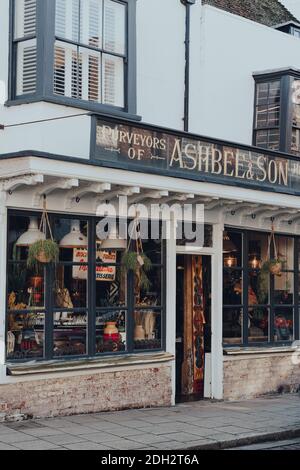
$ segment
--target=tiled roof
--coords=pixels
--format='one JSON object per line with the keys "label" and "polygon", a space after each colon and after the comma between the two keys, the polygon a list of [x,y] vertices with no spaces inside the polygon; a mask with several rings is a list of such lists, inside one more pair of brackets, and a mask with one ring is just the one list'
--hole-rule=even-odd
{"label": "tiled roof", "polygon": [[235,14],[266,25],[271,26],[291,21],[298,21],[284,6],[279,0],[202,0],[202,4],[208,4]]}

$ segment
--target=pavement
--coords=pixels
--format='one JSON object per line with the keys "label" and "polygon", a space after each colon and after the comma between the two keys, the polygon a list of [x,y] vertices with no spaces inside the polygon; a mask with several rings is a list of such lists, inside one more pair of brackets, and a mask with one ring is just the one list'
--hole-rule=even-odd
{"label": "pavement", "polygon": [[230,449],[231,450],[252,450],[256,451],[267,450],[267,451],[274,450],[290,450],[288,451],[295,450],[300,450],[300,438],[295,438],[297,439],[292,439],[280,441],[269,442],[249,445],[250,446],[243,446],[238,448]]}
{"label": "pavement", "polygon": [[181,404],[174,407],[113,412],[6,423],[0,424],[0,450],[131,450],[195,450],[232,448],[272,441],[281,441],[300,437],[300,395],[279,395],[239,402],[219,402],[203,401]]}

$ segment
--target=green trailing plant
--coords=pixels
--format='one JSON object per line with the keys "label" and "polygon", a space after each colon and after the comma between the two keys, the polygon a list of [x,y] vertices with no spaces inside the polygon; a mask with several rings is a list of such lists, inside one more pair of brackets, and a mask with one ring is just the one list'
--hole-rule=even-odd
{"label": "green trailing plant", "polygon": [[40,268],[40,265],[43,264],[53,263],[57,262],[59,255],[59,249],[58,245],[54,240],[50,239],[42,240],[37,241],[30,246],[29,249],[27,261],[27,266],[30,268],[34,268],[37,272]]}
{"label": "green trailing plant", "polygon": [[142,289],[147,290],[151,287],[151,282],[146,274],[152,269],[152,263],[149,257],[143,253],[139,254],[134,251],[128,250],[123,254],[122,261],[122,267],[126,272],[131,271],[139,274],[140,278],[140,285]]}
{"label": "green trailing plant", "polygon": [[282,268],[284,261],[278,258],[274,258],[276,259],[272,259],[266,260],[263,264],[261,269],[262,271],[263,272],[269,273],[279,276],[281,275]]}

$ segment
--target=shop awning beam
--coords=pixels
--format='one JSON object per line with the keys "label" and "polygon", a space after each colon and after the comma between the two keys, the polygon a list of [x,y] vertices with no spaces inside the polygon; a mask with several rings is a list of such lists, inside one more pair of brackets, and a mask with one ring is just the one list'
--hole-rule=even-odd
{"label": "shop awning beam", "polygon": [[65,208],[70,209],[72,205],[72,201],[73,203],[75,201],[79,203],[81,199],[82,198],[86,195],[91,193],[98,194],[102,194],[111,190],[111,184],[109,183],[94,183],[90,185],[85,187],[78,190],[71,190],[67,195],[65,204]]}
{"label": "shop awning beam", "polygon": [[4,182],[3,185],[3,190],[8,192],[11,193],[20,187],[24,186],[36,186],[36,185],[44,183],[44,176],[40,174],[35,174],[37,175],[31,175],[25,176],[18,178],[13,178]]}
{"label": "shop awning beam", "polygon": [[33,200],[33,206],[35,207],[39,207],[40,205],[41,199],[43,195],[47,196],[56,190],[69,190],[75,187],[79,187],[79,180],[77,179],[71,178],[73,179],[58,179],[55,183],[51,183],[47,185],[45,185],[38,191],[34,193]]}

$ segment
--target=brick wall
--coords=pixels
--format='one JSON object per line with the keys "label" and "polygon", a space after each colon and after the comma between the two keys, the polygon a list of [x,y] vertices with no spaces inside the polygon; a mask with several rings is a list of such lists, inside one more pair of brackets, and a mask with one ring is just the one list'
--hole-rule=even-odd
{"label": "brick wall", "polygon": [[285,353],[276,354],[260,354],[250,355],[224,356],[224,400],[231,400],[248,399],[271,393],[294,392],[298,390],[300,385],[300,365],[293,365],[291,353]]}
{"label": "brick wall", "polygon": [[171,368],[166,365],[162,366],[140,369],[132,369],[115,372],[100,372],[70,377],[62,376],[58,378],[53,378],[38,380],[34,378],[29,381],[0,385],[0,421],[44,417],[60,416],[130,408],[141,408],[153,406],[167,406],[171,404]]}

